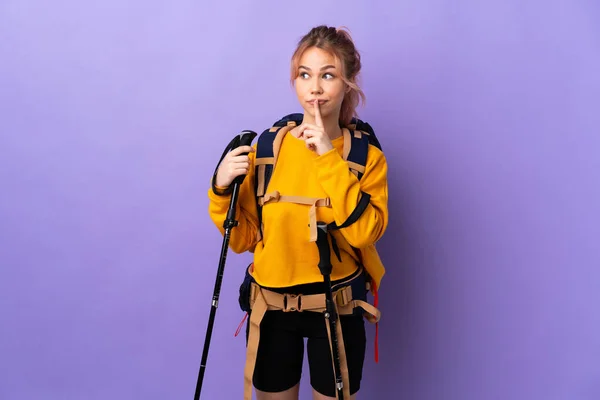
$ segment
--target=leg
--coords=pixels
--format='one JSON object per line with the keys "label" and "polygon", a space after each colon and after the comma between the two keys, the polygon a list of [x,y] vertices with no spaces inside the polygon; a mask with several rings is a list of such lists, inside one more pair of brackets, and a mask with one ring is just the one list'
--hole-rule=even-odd
{"label": "leg", "polygon": [[[311,381],[314,399],[335,399],[335,382],[332,358],[324,317],[315,313],[316,320],[313,324],[316,328],[309,337],[307,344]],[[340,316],[341,326],[349,373],[351,399],[356,399],[356,393],[359,392],[366,347],[366,336],[363,316]]]}
{"label": "leg", "polygon": [[294,385],[296,386],[282,392],[275,393],[263,392],[255,388],[257,400],[298,400],[299,396],[299,384]]}
{"label": "leg", "polygon": [[[313,400],[336,400],[336,398],[334,397],[325,396],[319,393],[315,390],[313,388]],[[352,394],[350,400],[357,400],[357,394],[355,393],[356,394]]]}
{"label": "leg", "polygon": [[298,389],[301,376],[304,350],[304,339],[297,330],[297,313],[285,313],[281,311],[267,311],[261,323],[260,330],[260,338],[255,368],[253,375],[253,384],[258,400],[298,400]]}

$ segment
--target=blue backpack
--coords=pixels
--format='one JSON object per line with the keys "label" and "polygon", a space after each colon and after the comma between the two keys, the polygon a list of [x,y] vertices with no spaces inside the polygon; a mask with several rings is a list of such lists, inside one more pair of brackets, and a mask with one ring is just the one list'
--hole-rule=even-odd
{"label": "blue backpack", "polygon": [[[279,150],[284,134],[292,128],[301,124],[303,119],[303,113],[293,113],[285,116],[273,124],[271,128],[264,131],[258,138],[255,162],[255,188],[257,203],[259,230],[262,237],[262,205],[261,201],[264,196],[277,161]],[[347,161],[351,172],[360,180],[364,174],[370,144],[381,150],[381,146],[371,126],[357,118],[353,118],[347,127],[350,135],[344,134],[343,158]],[[356,216],[351,215],[343,225],[335,228],[340,228],[352,224],[363,211],[357,208]],[[366,195],[361,202],[364,208],[368,203],[370,196]]]}

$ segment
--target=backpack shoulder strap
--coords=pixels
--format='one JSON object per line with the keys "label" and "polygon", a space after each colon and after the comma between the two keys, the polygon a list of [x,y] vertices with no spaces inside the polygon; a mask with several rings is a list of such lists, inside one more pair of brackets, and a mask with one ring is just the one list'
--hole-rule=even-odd
{"label": "backpack shoulder strap", "polygon": [[297,125],[302,119],[302,114],[289,114],[276,122],[271,128],[264,131],[259,137],[257,143],[257,148],[255,160],[255,189],[259,227],[260,236],[262,236],[262,203],[264,195],[267,193],[267,189],[276,164],[280,148],[283,138],[287,132]]}
{"label": "backpack shoulder strap", "polygon": [[370,141],[369,142],[368,133],[357,130],[346,129],[348,130],[344,130],[344,141],[343,158],[347,161],[350,171],[360,180],[365,172]]}
{"label": "backpack shoulder strap", "polygon": [[[369,147],[372,144],[379,148],[380,146],[371,127],[367,124],[357,119],[353,119],[351,124],[343,132],[344,137],[343,158],[348,164],[350,171],[360,180],[365,173]],[[356,207],[346,220],[339,226],[333,222],[329,224],[328,229],[341,229],[354,223],[360,217],[367,207],[370,201],[370,194],[361,191],[361,197]],[[357,126],[366,130],[364,131],[357,129]]]}
{"label": "backpack shoulder strap", "polygon": [[258,137],[255,161],[255,184],[256,196],[260,198],[264,196],[275,163],[274,148],[274,142],[278,132],[281,128],[274,127],[265,131]]}
{"label": "backpack shoulder strap", "polygon": [[[304,114],[296,113],[287,115],[276,122],[271,128],[264,131],[258,138],[255,162],[255,183],[257,210],[260,236],[262,236],[262,213],[263,199],[265,195],[278,158],[279,150],[284,136],[291,129],[301,123]],[[370,143],[381,148],[372,128],[369,124],[354,118],[348,128],[343,130],[344,139],[343,150],[343,158],[348,164],[350,170],[359,180],[364,176]],[[370,201],[370,194],[364,193],[357,207],[347,220],[339,227],[334,224],[329,228],[339,229],[349,225],[358,219]]]}
{"label": "backpack shoulder strap", "polygon": [[373,145],[380,149],[382,149],[373,129],[368,123],[364,122],[357,118],[353,118],[344,133],[344,152],[343,150],[344,159],[348,162],[351,172],[355,174],[360,181],[364,174],[368,155],[369,145]]}

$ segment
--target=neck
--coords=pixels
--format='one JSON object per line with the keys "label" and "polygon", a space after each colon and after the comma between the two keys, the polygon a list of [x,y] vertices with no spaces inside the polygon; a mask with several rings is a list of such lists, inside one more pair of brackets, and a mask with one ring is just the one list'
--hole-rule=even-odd
{"label": "neck", "polygon": [[[325,130],[328,135],[330,140],[336,139],[342,135],[342,129],[340,128],[339,119],[337,115],[332,118],[323,118],[323,122]],[[313,116],[305,112],[302,123],[316,124]]]}

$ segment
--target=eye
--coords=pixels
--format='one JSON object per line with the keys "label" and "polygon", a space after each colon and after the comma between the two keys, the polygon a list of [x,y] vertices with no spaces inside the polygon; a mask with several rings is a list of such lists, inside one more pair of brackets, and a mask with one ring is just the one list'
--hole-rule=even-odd
{"label": "eye", "polygon": [[307,72],[300,72],[298,76],[303,79],[307,79],[309,75],[308,74]]}
{"label": "eye", "polygon": [[335,76],[330,73],[325,73],[323,76],[324,79],[329,80],[333,79],[334,77]]}

